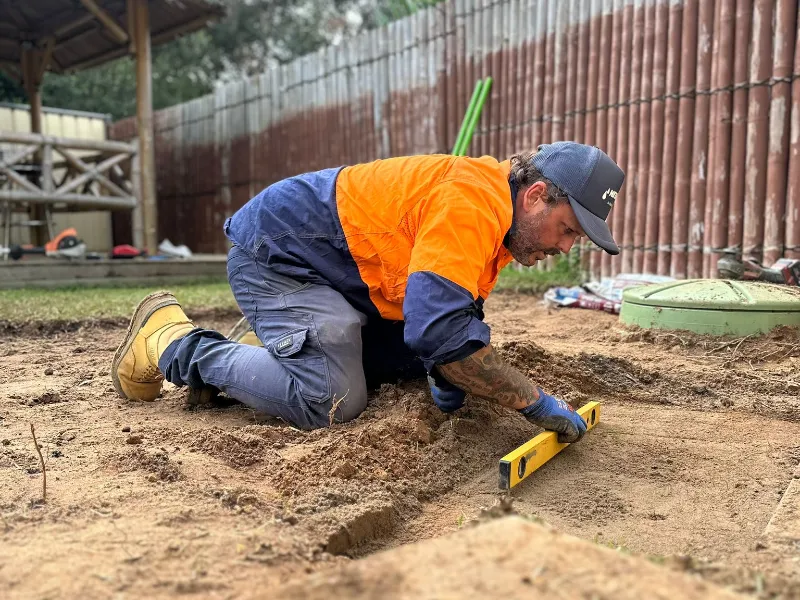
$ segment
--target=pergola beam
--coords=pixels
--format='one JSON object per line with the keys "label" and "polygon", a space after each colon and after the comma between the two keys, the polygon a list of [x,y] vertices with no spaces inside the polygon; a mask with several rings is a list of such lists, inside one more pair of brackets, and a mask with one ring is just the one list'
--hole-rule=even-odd
{"label": "pergola beam", "polygon": [[213,21],[209,16],[203,16],[174,27],[164,30],[152,35],[152,43],[156,45],[180,36],[188,34],[203,28],[209,23]]}
{"label": "pergola beam", "polygon": [[29,133],[8,131],[10,132],[3,132],[1,138],[3,143],[20,144],[49,144],[58,147],[63,146],[78,150],[112,152],[121,153],[126,152],[130,154],[135,153],[136,149],[134,144],[112,140],[90,140],[67,138],[48,135],[37,135]]}
{"label": "pergola beam", "polygon": [[75,29],[93,21],[95,18],[93,14],[80,11],[80,13],[76,13],[76,17],[53,31],[53,34],[57,39],[71,32]]}
{"label": "pergola beam", "polygon": [[154,131],[152,97],[152,65],[149,8],[147,0],[126,0],[134,5],[134,19],[130,28],[135,39],[137,95],[137,113],[136,117],[139,140],[139,156],[141,163],[141,185],[140,189],[144,228],[144,244],[148,252],[155,252],[157,247],[157,224],[156,177],[154,151]]}
{"label": "pergola beam", "polygon": [[124,44],[128,42],[129,36],[121,26],[101,7],[93,0],[80,0],[81,4],[104,25],[106,29],[110,32],[117,42]]}
{"label": "pergola beam", "polygon": [[[93,22],[91,27],[79,30],[69,36],[58,39],[56,46],[56,50],[68,45],[76,42],[82,38],[89,36],[95,33],[100,29],[99,25]],[[75,67],[70,68],[75,70]]]}
{"label": "pergola beam", "polygon": [[[31,128],[32,133],[43,133],[43,126],[41,88],[42,79],[50,61],[56,40],[52,37],[46,41],[44,48],[38,48],[31,42],[23,43],[21,59],[22,73],[22,80],[30,106]],[[32,231],[33,243],[37,245],[45,245],[48,233],[46,227],[39,226]],[[30,205],[30,216],[33,221],[46,222],[44,207],[37,205]],[[37,153],[37,163],[42,164],[42,155]]]}
{"label": "pergola beam", "polygon": [[9,190],[1,189],[0,194],[0,201],[24,202],[41,206],[46,204],[65,203],[73,204],[84,208],[97,210],[104,209],[134,209],[137,200],[133,197],[124,197],[99,195],[95,196],[83,194],[65,194],[56,198],[43,196],[40,189],[36,192],[15,190]]}
{"label": "pergola beam", "polygon": [[[129,53],[136,54],[136,37],[131,31],[130,43],[129,47],[122,47],[92,56],[80,62],[70,66],[67,71],[72,72],[76,72],[94,67],[114,59],[120,58],[125,56]],[[151,37],[151,44],[157,45],[167,40],[196,31],[204,26],[211,20],[207,17],[202,17],[181,25],[159,32]],[[74,37],[69,39],[59,41],[59,45],[73,41]],[[128,2],[133,5],[132,1]]]}
{"label": "pergola beam", "polygon": [[111,51],[105,51],[80,62],[71,65],[65,70],[72,73],[73,73],[94,67],[103,64],[112,60],[126,56],[128,54],[128,50],[127,46],[123,46]]}
{"label": "pergola beam", "polygon": [[47,69],[51,62],[54,48],[55,46],[55,37],[50,37],[45,40],[44,47],[41,52],[41,56],[39,58],[39,62],[36,73],[38,82],[41,83]]}

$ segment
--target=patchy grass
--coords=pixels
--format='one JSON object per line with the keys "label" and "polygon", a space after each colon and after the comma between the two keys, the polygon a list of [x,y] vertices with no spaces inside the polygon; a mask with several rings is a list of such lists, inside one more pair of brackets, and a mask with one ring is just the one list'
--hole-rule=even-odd
{"label": "patchy grass", "polygon": [[514,264],[508,266],[501,272],[495,290],[502,290],[534,294],[541,294],[551,287],[558,286],[568,286],[579,285],[582,281],[579,262],[576,256],[570,255],[557,257],[551,270],[547,271],[534,268],[521,267],[521,270]]}
{"label": "patchy grass", "polygon": [[92,287],[73,287],[50,289],[29,288],[6,290],[0,290],[0,320],[13,323],[22,323],[44,321],[71,321],[89,319],[129,318],[138,302],[146,295],[158,289],[167,289],[174,293],[187,312],[200,309],[207,310],[236,310],[236,304],[227,281],[216,278],[171,286],[133,286],[115,285]]}

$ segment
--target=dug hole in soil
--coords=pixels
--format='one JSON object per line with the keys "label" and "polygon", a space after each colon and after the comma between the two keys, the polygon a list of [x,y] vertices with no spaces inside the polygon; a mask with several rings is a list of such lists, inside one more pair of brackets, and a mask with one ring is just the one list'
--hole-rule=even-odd
{"label": "dug hole in soil", "polygon": [[[6,329],[0,355],[0,588],[15,597],[171,596],[177,592],[227,598],[339,565],[373,552],[452,532],[498,513],[512,511],[551,524],[561,531],[648,558],[671,569],[689,570],[706,579],[758,597],[799,597],[798,551],[774,544],[763,532],[800,463],[799,337],[796,331],[782,330],[761,338],[721,339],[623,329],[613,315],[584,311],[549,311],[531,296],[498,293],[487,304],[487,319],[502,355],[545,389],[578,405],[590,399],[603,402],[603,419],[596,428],[505,496],[497,489],[498,459],[538,432],[517,414],[470,397],[466,407],[451,417],[436,410],[423,382],[385,386],[372,397],[367,412],[353,423],[311,432],[299,431],[233,403],[192,411],[184,408],[184,392],[169,385],[155,403],[128,403],[115,396],[108,368],[125,326],[115,322],[55,328],[35,326]],[[193,315],[197,322],[226,332],[237,319],[236,315]],[[29,430],[34,423],[47,470],[47,502],[42,502],[42,472]]]}

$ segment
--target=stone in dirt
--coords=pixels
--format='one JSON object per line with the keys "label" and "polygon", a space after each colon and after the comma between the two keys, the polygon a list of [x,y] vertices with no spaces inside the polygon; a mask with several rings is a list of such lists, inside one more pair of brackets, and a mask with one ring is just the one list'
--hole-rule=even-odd
{"label": "stone in dirt", "polygon": [[126,443],[132,445],[137,444],[141,444],[143,440],[141,435],[133,434],[126,439]]}
{"label": "stone in dirt", "polygon": [[347,479],[351,477],[356,473],[356,469],[352,463],[347,461],[341,463],[335,467],[332,473],[333,476],[342,478]]}
{"label": "stone in dirt", "polygon": [[425,444],[430,444],[433,440],[433,434],[430,427],[426,423],[422,421],[418,421],[415,427],[414,436],[418,442]]}
{"label": "stone in dirt", "polygon": [[[624,555],[581,539],[560,533],[516,516],[510,516],[462,530],[447,537],[428,540],[382,552],[351,563],[339,569],[317,573],[274,590],[272,596],[287,599],[328,600],[333,589],[337,596],[355,599],[388,598],[430,599],[435,598],[475,599],[488,597],[510,599],[543,597],[636,600],[641,599],[732,600],[743,597],[698,579],[657,566],[642,558]],[[244,597],[255,597],[257,591]]]}
{"label": "stone in dirt", "polygon": [[42,394],[31,399],[30,402],[33,405],[43,405],[57,403],[62,401],[59,391],[48,390]]}

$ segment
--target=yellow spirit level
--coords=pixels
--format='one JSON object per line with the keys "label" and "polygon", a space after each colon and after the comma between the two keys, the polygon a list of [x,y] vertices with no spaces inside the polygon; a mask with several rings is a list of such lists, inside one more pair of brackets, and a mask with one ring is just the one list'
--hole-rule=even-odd
{"label": "yellow spirit level", "polygon": [[[501,458],[499,462],[499,487],[506,490],[515,486],[547,462],[562,450],[570,444],[566,443],[558,443],[556,432],[545,431]],[[587,422],[587,431],[593,428],[600,418],[600,402],[590,402],[576,410]]]}

